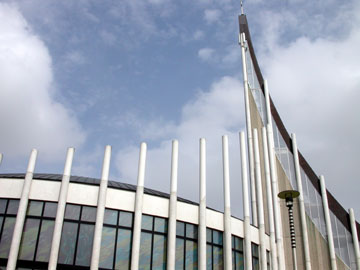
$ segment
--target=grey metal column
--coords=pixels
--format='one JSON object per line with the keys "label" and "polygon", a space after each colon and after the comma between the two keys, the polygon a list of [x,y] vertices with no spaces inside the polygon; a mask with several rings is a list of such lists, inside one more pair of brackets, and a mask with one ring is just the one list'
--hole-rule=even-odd
{"label": "grey metal column", "polygon": [[94,234],[93,246],[92,251],[91,263],[90,270],[97,270],[99,266],[100,253],[101,249],[101,242],[103,225],[105,209],[106,199],[107,188],[108,184],[110,164],[111,152],[111,147],[112,146],[108,145],[105,147],[105,151],[103,163],[102,172],[99,190],[98,196],[97,209],[96,220]]}
{"label": "grey metal column", "polygon": [[311,270],[311,264],[310,253],[307,226],[305,209],[303,193],[302,181],[301,177],[299,160],[298,153],[297,143],[295,134],[291,134],[294,159],[295,171],[297,183],[297,187],[300,194],[299,197],[300,218],[301,224],[302,236],[304,252],[305,265],[305,269],[307,270]]}
{"label": "grey metal column", "polygon": [[7,270],[15,270],[18,256],[24,224],[26,215],[29,197],[30,190],[37,156],[37,150],[33,149],[31,152],[25,177],[21,196],[15,224],[9,253],[7,266]]}
{"label": "grey metal column", "polygon": [[245,270],[252,270],[252,265],[251,242],[251,238],[250,215],[249,198],[248,189],[248,177],[247,172],[246,155],[245,136],[244,132],[240,132],[240,141],[241,163],[242,179],[243,201],[244,226],[244,249],[245,255],[244,259],[245,263]]}
{"label": "grey metal column", "polygon": [[327,194],[324,177],[322,174],[320,177],[320,182],[322,199],[324,211],[325,220],[328,238],[328,244],[330,256],[331,264],[331,269],[333,270],[337,270],[336,256],[335,252],[333,236],[332,228],[331,223],[329,210],[328,203]]}
{"label": "grey metal column", "polygon": [[352,235],[353,242],[354,248],[354,252],[356,260],[357,269],[360,269],[360,253],[358,236],[356,226],[355,217],[354,212],[352,208],[350,208],[349,211],[350,222]]}
{"label": "grey metal column", "polygon": [[138,170],[137,188],[136,192],[135,203],[134,224],[133,231],[132,252],[131,259],[131,270],[137,270],[139,266],[140,243],[141,229],[142,215],[143,203],[144,185],[145,169],[146,155],[146,151],[147,147],[145,143],[141,143]]}
{"label": "grey metal column", "polygon": [[64,217],[67,198],[69,182],[70,180],[71,170],[74,152],[74,148],[68,148],[67,153],[61,185],[60,191],[58,199],[58,203],[53,235],[50,253],[49,263],[48,270],[56,270],[57,266],[58,256],[59,250]]}
{"label": "grey metal column", "polygon": [[171,184],[170,190],[169,213],[168,237],[167,256],[167,270],[175,270],[175,262],[176,240],[176,220],[177,214],[176,216],[177,210],[177,189],[178,167],[178,141],[173,139],[172,144],[172,148],[171,171],[171,180],[170,178]]}
{"label": "grey metal column", "polygon": [[198,256],[199,266],[199,270],[206,270],[206,232],[206,142],[204,138],[200,138],[200,167],[199,171],[200,185],[200,190],[199,194],[200,198],[199,209],[199,228],[198,226],[199,234],[199,252]]}

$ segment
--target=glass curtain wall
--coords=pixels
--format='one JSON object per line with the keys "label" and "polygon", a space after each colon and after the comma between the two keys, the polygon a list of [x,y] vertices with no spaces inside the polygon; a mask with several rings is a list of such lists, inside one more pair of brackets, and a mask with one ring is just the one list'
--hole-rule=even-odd
{"label": "glass curtain wall", "polygon": [[232,238],[232,257],[233,263],[232,261],[233,266],[233,270],[242,270],[244,269],[244,265],[243,246],[243,239],[239,237],[233,235]]}
{"label": "glass curtain wall", "polygon": [[223,232],[208,228],[207,227],[206,233],[207,231],[207,249],[206,253],[207,259],[207,270],[220,270],[224,269],[223,262]]}
{"label": "glass curtain wall", "polygon": [[193,224],[177,221],[176,228],[176,261],[175,270],[198,270],[198,243],[197,245],[198,237],[198,226]]}

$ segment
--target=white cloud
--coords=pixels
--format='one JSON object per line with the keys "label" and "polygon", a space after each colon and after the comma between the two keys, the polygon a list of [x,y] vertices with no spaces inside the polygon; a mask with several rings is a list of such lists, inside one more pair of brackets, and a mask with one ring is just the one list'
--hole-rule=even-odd
{"label": "white cloud", "polygon": [[29,26],[23,17],[14,7],[4,4],[0,4],[0,121],[1,125],[0,144],[1,151],[5,153],[5,157],[16,158],[28,154],[31,148],[39,148],[40,156],[48,161],[53,161],[63,157],[63,150],[69,146],[79,146],[85,141],[85,135],[71,111],[53,99],[53,95],[55,92],[53,79],[51,58],[47,49],[43,42],[31,31]]}
{"label": "white cloud", "polygon": [[206,61],[213,61],[214,59],[215,50],[211,48],[203,48],[198,51],[198,56],[201,60]]}
{"label": "white cloud", "polygon": [[204,12],[204,17],[205,21],[209,24],[215,23],[219,21],[221,15],[221,11],[218,9],[206,9]]}
{"label": "white cloud", "polygon": [[203,39],[205,35],[203,31],[199,30],[198,30],[194,32],[193,36],[194,40],[199,40]]}

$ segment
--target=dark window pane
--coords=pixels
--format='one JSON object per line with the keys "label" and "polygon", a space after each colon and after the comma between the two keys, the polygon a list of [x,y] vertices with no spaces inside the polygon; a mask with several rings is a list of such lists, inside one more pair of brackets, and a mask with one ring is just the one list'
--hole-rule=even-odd
{"label": "dark window pane", "polygon": [[251,244],[252,254],[252,256],[257,257],[259,256],[258,251],[258,246],[254,244]]}
{"label": "dark window pane", "polygon": [[27,260],[31,260],[31,262],[34,258],[36,242],[39,230],[40,221],[39,219],[35,219],[27,218],[25,222],[20,246],[19,251],[19,259]]}
{"label": "dark window pane", "polygon": [[206,230],[206,238],[208,243],[212,243],[212,230],[208,228]]}
{"label": "dark window pane", "polygon": [[14,214],[16,215],[18,210],[19,204],[19,200],[9,200],[7,212],[7,214]]}
{"label": "dark window pane", "polygon": [[[130,266],[131,246],[132,234],[130,230],[124,229],[118,229],[117,244],[116,250],[116,254],[115,269],[126,270],[128,270]],[[141,248],[143,248],[142,245]]]}
{"label": "dark window pane", "polygon": [[183,270],[184,268],[184,240],[180,238],[176,238],[176,251],[175,268],[177,270]]}
{"label": "dark window pane", "polygon": [[109,209],[105,209],[104,218],[104,222],[103,222],[104,224],[117,225],[118,213],[118,211]]}
{"label": "dark window pane", "polygon": [[[1,232],[1,231],[3,220],[4,217],[2,216],[0,216],[0,234]],[[0,235],[1,237],[1,233]]]}
{"label": "dark window pane", "polygon": [[64,222],[63,227],[61,240],[60,247],[58,263],[69,264],[73,264],[76,240],[78,225],[79,224],[68,222]]}
{"label": "dark window pane", "polygon": [[213,246],[213,270],[223,270],[223,249],[219,247]]}
{"label": "dark window pane", "polygon": [[102,268],[108,268],[112,269],[113,267],[114,250],[115,246],[116,228],[113,228],[104,226],[103,228],[102,235],[101,246],[100,257],[99,266]]}
{"label": "dark window pane", "polygon": [[78,243],[76,258],[75,264],[77,265],[86,266],[90,266],[90,263],[92,251],[93,242],[94,230],[94,225],[85,224],[81,224],[80,227]]}
{"label": "dark window pane", "polygon": [[36,261],[47,262],[49,261],[50,250],[51,246],[55,222],[51,220],[43,220],[41,226],[39,241],[37,249],[36,260]]}
{"label": "dark window pane", "polygon": [[161,218],[155,217],[154,231],[159,232],[166,233],[167,231],[167,220],[163,218]]}
{"label": "dark window pane", "polygon": [[81,220],[84,221],[95,222],[96,218],[96,208],[94,207],[83,206],[81,217]]}
{"label": "dark window pane", "polygon": [[141,235],[141,242],[140,246],[141,246],[140,252],[139,269],[145,270],[150,269],[151,249],[151,244],[152,234],[150,233],[142,232]]}
{"label": "dark window pane", "polygon": [[223,236],[222,232],[213,230],[213,243],[215,244],[222,245],[223,243]]}
{"label": "dark window pane", "polygon": [[197,226],[196,226],[192,224],[186,224],[186,237],[194,239],[197,239],[197,235],[198,231]]}
{"label": "dark window pane", "polygon": [[155,270],[165,270],[166,268],[166,241],[167,243],[166,238],[164,235],[158,235],[154,234],[153,252],[152,269]]}
{"label": "dark window pane", "polygon": [[80,214],[80,207],[79,205],[75,205],[67,204],[66,206],[65,215],[65,219],[78,220],[79,220]]}
{"label": "dark window pane", "polygon": [[187,270],[194,270],[198,269],[198,250],[196,241],[186,240],[186,249],[185,268]]}
{"label": "dark window pane", "polygon": [[151,216],[146,215],[142,215],[142,224],[141,228],[144,229],[148,230],[152,230],[153,217]]}
{"label": "dark window pane", "polygon": [[185,226],[186,225],[182,222],[178,221],[176,223],[176,235],[180,236],[184,236]]}
{"label": "dark window pane", "polygon": [[235,252],[235,261],[236,261],[235,265],[235,269],[238,270],[243,270],[244,268],[244,261],[243,254],[239,252]]}
{"label": "dark window pane", "polygon": [[54,218],[56,217],[57,209],[57,203],[51,202],[46,202],[45,205],[44,213],[43,216],[48,217]]}
{"label": "dark window pane", "polygon": [[235,237],[235,242],[234,240],[235,244],[234,248],[239,251],[243,251],[243,239],[239,238],[240,237]]}
{"label": "dark window pane", "polygon": [[29,201],[27,212],[27,215],[37,216],[41,216],[43,207],[43,202],[35,201]]}
{"label": "dark window pane", "polygon": [[253,266],[253,270],[259,270],[259,260],[257,258],[253,258],[252,260]]}
{"label": "dark window pane", "polygon": [[208,244],[207,245],[206,258],[207,264],[206,269],[208,270],[212,270],[212,246]]}
{"label": "dark window pane", "polygon": [[0,242],[0,258],[7,258],[9,253],[10,246],[14,228],[16,218],[11,217],[7,217],[4,221],[3,230]]}
{"label": "dark window pane", "polygon": [[133,219],[133,213],[127,212],[122,212],[121,210],[119,217],[119,225],[122,226],[131,228],[132,227]]}
{"label": "dark window pane", "polygon": [[5,213],[7,201],[6,199],[0,199],[0,214],[1,214]]}

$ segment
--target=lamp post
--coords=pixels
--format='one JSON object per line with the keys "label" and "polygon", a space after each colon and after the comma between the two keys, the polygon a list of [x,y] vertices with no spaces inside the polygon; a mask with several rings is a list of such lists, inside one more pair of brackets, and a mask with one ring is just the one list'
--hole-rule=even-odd
{"label": "lamp post", "polygon": [[278,194],[278,198],[285,199],[286,205],[288,208],[289,216],[289,220],[290,234],[292,251],[293,261],[293,270],[297,270],[296,248],[295,229],[294,225],[293,208],[293,199],[298,197],[300,194],[298,191],[294,190],[286,190],[281,192]]}

